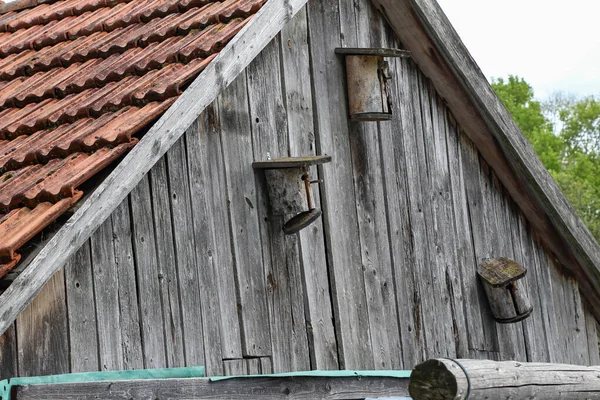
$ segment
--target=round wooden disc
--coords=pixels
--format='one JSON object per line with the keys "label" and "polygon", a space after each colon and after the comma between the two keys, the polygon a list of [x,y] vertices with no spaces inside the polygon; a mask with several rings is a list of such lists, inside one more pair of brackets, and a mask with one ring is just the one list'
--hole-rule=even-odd
{"label": "round wooden disc", "polygon": [[285,223],[283,227],[283,230],[286,235],[294,234],[298,232],[308,226],[320,217],[322,214],[321,210],[316,208],[311,210],[302,212],[298,214]]}

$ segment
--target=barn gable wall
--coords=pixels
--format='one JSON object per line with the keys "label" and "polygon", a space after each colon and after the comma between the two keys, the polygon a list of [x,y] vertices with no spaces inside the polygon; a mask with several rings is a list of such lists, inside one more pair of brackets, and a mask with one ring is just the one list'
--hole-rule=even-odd
{"label": "barn gable wall", "polygon": [[[564,274],[552,255],[545,250],[495,176],[457,124],[425,76],[411,60],[392,59],[395,114],[392,121],[379,123],[350,123],[347,117],[343,60],[332,51],[336,47],[399,47],[392,33],[367,0],[331,2],[312,1],[205,112],[59,274],[55,276],[0,341],[0,372],[2,377],[100,370],[206,365],[209,375],[291,371],[311,369],[408,369],[427,358],[448,357],[600,364],[596,322],[587,311],[575,280]],[[334,161],[311,172],[325,182],[317,189],[316,204],[323,209],[323,218],[296,236],[284,236],[280,228],[285,218],[271,215],[263,174],[253,171],[251,162],[283,156],[302,156],[316,154],[330,154]],[[534,306],[533,315],[522,323],[501,326],[493,321],[482,289],[475,277],[476,264],[489,257],[508,256],[528,267],[527,287]]]}

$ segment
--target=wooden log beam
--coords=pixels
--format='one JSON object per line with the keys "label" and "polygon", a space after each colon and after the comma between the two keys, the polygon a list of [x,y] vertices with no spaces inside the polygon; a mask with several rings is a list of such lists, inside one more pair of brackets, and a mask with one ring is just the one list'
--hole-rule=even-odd
{"label": "wooden log beam", "polygon": [[280,31],[291,18],[306,4],[307,0],[269,0],[244,28],[228,44],[174,104],[147,133],[134,148],[61,229],[49,242],[27,268],[0,297],[0,335],[7,330],[20,312],[29,304],[51,278],[111,214],[155,164],[229,84],[234,80]]}
{"label": "wooden log beam", "polygon": [[259,377],[255,378],[243,378],[214,381],[204,378],[118,381],[14,386],[11,397],[15,400],[48,399],[73,400],[100,399],[112,400],[159,399],[234,399],[245,400],[249,399],[266,400],[303,400],[322,399],[326,400],[391,397],[408,395],[408,379],[387,377],[316,377]]}
{"label": "wooden log beam", "polygon": [[419,365],[411,373],[409,388],[410,396],[415,400],[451,399],[458,400],[509,399],[539,399],[552,400],[556,399],[587,400],[600,399],[600,367],[587,367],[563,364],[521,363],[512,361],[500,362],[484,360],[465,360],[433,359]]}
{"label": "wooden log beam", "polygon": [[433,83],[439,94],[444,98],[459,124],[497,175],[536,231],[540,233],[545,245],[558,259],[561,263],[577,277],[581,290],[593,306],[592,310],[596,318],[600,320],[600,247],[586,228],[535,153],[533,149],[495,93],[435,0],[372,0],[387,20],[420,68]]}

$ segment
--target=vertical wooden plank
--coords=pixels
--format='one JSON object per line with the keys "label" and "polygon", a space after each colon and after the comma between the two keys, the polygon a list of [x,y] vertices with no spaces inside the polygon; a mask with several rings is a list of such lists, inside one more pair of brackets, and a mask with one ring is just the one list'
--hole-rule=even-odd
{"label": "vertical wooden plank", "polygon": [[421,171],[421,159],[418,152],[417,137],[422,134],[420,126],[421,122],[418,82],[418,71],[411,61],[406,66],[405,85],[403,89],[407,95],[407,102],[406,117],[403,111],[403,125],[406,129],[402,138],[404,147],[406,168],[409,218],[411,222],[411,245],[414,256],[414,280],[416,289],[414,302],[415,326],[417,337],[422,336],[424,353],[422,357],[426,359],[431,357],[435,354],[440,354],[439,344],[435,345],[437,336],[431,330],[437,328],[435,322],[428,319],[433,308],[432,303],[432,279],[428,259],[428,242],[426,232],[426,222],[424,213],[425,201],[422,196]]}
{"label": "vertical wooden plank", "polygon": [[430,142],[427,146],[431,152],[429,156],[435,166],[435,178],[433,182],[432,191],[436,234],[438,238],[438,253],[441,248],[442,260],[438,260],[444,274],[442,285],[449,297],[449,306],[451,310],[451,318],[456,357],[461,358],[469,356],[467,332],[461,277],[458,266],[458,242],[456,235],[452,195],[452,187],[450,171],[450,163],[448,159],[447,127],[449,123],[447,111],[442,99],[435,92],[433,85],[429,81],[429,86],[433,127],[431,134],[427,136]]}
{"label": "vertical wooden plank", "polygon": [[[193,219],[196,244],[196,249],[201,287],[206,289],[201,291],[202,307],[207,374],[212,376],[223,374],[222,359],[230,357],[226,354],[237,353],[237,357],[241,357],[241,339],[235,297],[223,301],[223,307],[220,300],[226,298],[218,291],[227,291],[234,287],[233,268],[230,252],[227,260],[219,257],[222,253],[218,247],[230,248],[229,223],[226,214],[222,224],[216,225],[213,216],[217,213],[222,213],[227,210],[225,202],[214,204],[211,199],[222,194],[211,194],[212,191],[225,192],[222,181],[213,181],[212,176],[219,177],[219,171],[214,171],[215,167],[222,165],[220,146],[214,147],[219,140],[216,122],[219,117],[213,104],[205,112],[189,130],[186,135],[190,187],[193,210]],[[227,285],[220,285],[219,269],[225,269],[223,274],[229,278]],[[226,320],[222,321],[222,315]]]}
{"label": "vertical wooden plank", "polygon": [[[459,143],[464,177],[472,239],[474,247],[475,267],[484,259],[492,256],[492,249],[489,236],[493,229],[490,225],[490,221],[487,217],[486,208],[489,207],[482,183],[483,178],[477,150],[472,142],[460,130]],[[492,316],[487,300],[477,276],[474,274],[468,278],[475,281],[478,289],[478,304],[481,312],[484,342],[485,347],[474,351],[495,352],[499,351],[498,340],[496,329],[496,324]]]}
{"label": "vertical wooden plank", "polygon": [[475,351],[486,351],[486,337],[482,318],[480,302],[483,299],[476,272],[477,266],[470,220],[466,189],[465,184],[469,177],[465,175],[465,171],[458,129],[453,120],[448,122],[447,129],[447,146],[450,176],[450,182],[452,189],[452,207],[454,211],[454,218],[455,240],[457,259],[457,270],[461,277],[461,282],[464,301],[469,357],[476,357]]}
{"label": "vertical wooden plank", "polygon": [[[302,271],[293,270],[295,277],[299,271],[302,276],[302,286],[292,283],[291,288],[296,291],[303,288],[306,305],[306,318],[312,369],[326,370],[339,368],[329,286],[323,224],[319,221],[299,233]],[[290,156],[307,156],[316,154],[313,103],[311,88],[311,76],[309,56],[307,11],[305,6],[284,28],[281,33],[281,51],[288,125]],[[320,191],[318,185],[313,185],[314,204],[320,208]],[[313,168],[311,172],[312,176],[317,177],[317,169]],[[298,299],[299,292],[292,296]]]}
{"label": "vertical wooden plank", "polygon": [[[231,296],[231,288],[235,286],[235,277],[234,264],[228,207],[225,171],[221,141],[221,129],[217,103],[205,110],[205,118],[200,126],[200,141],[202,152],[199,153],[204,161],[205,171],[205,190],[208,194],[206,200],[211,208],[208,218],[212,225],[214,248],[212,257],[213,267],[216,273],[221,318],[222,354],[223,358],[242,358],[242,350],[241,330],[238,314],[238,302],[236,296]],[[191,165],[201,162],[196,158],[197,154],[192,154],[188,151],[189,160]]]}
{"label": "vertical wooden plank", "polygon": [[96,312],[98,332],[98,347],[100,366],[101,371],[124,369],[119,302],[119,273],[114,258],[114,250],[112,220],[108,218],[91,237],[91,250],[93,278],[96,300]]}
{"label": "vertical wooden plank", "polygon": [[165,343],[167,362],[167,367],[180,367],[185,366],[185,361],[183,339],[183,326],[179,293],[179,283],[177,271],[171,215],[170,196],[166,160],[164,156],[157,163],[149,174],[154,220],[154,229],[156,237],[156,250],[158,265],[158,274],[163,320],[163,330],[165,337]]}
{"label": "vertical wooden plank", "polygon": [[[490,182],[488,195],[490,205],[488,218],[496,220],[496,231],[492,232],[493,242],[495,245],[494,252],[494,256],[504,256],[513,259],[515,258],[514,249],[512,242],[511,229],[509,225],[507,213],[508,207],[502,194],[502,187],[500,182],[494,172],[490,168],[488,178]],[[501,356],[505,359],[520,361],[527,361],[523,330],[521,322],[509,324],[497,324],[497,331],[499,336],[500,350]]]}
{"label": "vertical wooden plank", "polygon": [[590,306],[586,303],[585,309],[586,331],[588,346],[589,361],[589,365],[595,366],[600,364],[600,350],[599,346],[600,342],[600,333],[598,330],[598,324],[596,320],[589,310]]}
{"label": "vertical wooden plank", "polygon": [[260,358],[259,358],[261,366],[260,366],[262,375],[263,374],[271,374],[273,373],[272,362],[270,357],[262,357]]}
{"label": "vertical wooden plank", "polygon": [[123,353],[123,369],[144,369],[142,349],[136,279],[131,235],[129,197],[115,209],[111,216],[113,225],[114,259],[119,276],[118,280],[120,324]]}
{"label": "vertical wooden plank", "polygon": [[16,323],[17,330],[18,362],[19,376],[24,377],[70,373],[66,300],[65,297],[64,270],[60,270],[48,282],[34,300],[18,317]]}
{"label": "vertical wooden plank", "polygon": [[325,182],[322,194],[327,250],[333,289],[332,290],[340,359],[340,367],[350,369],[359,368],[370,369],[374,367],[372,355],[370,331],[359,242],[358,225],[353,187],[352,164],[348,133],[347,111],[342,59],[333,52],[335,47],[340,47],[339,3],[331,1],[324,2],[313,0],[308,3],[312,69],[314,78],[313,87],[317,132],[317,146],[319,153],[331,155],[334,161],[320,168]]}
{"label": "vertical wooden plank", "polygon": [[383,173],[387,206],[390,246],[394,269],[395,287],[388,285],[387,291],[394,291],[389,296],[396,296],[396,305],[398,312],[400,334],[402,346],[402,368],[411,369],[425,358],[425,345],[422,327],[423,321],[420,305],[420,291],[414,266],[416,262],[412,239],[412,223],[409,213],[408,169],[405,163],[407,158],[404,146],[404,136],[412,134],[413,126],[410,121],[412,117],[412,104],[409,99],[407,61],[393,60],[393,67],[396,72],[395,84],[392,89],[398,108],[390,124],[380,124],[379,130],[381,146]]}
{"label": "vertical wooden plank", "polygon": [[[350,148],[352,156],[353,176],[361,256],[364,273],[363,275],[371,335],[371,344],[374,367],[378,369],[398,368],[400,363],[401,349],[395,298],[388,295],[387,285],[391,285],[394,292],[387,220],[384,185],[382,176],[381,151],[378,135],[378,126],[386,124],[350,122],[349,127]],[[368,2],[354,2],[352,7],[341,6],[342,14],[349,13],[341,17],[342,25],[347,18],[352,26],[342,27],[344,34],[343,46],[352,47],[382,47],[382,36],[378,37],[373,31],[378,15]]]}
{"label": "vertical wooden plank", "polygon": [[515,260],[521,263],[528,269],[528,273],[524,279],[524,284],[527,288],[529,296],[533,306],[533,312],[531,316],[523,321],[523,327],[529,362],[550,362],[549,346],[547,333],[543,318],[543,312],[545,305],[542,305],[541,292],[545,292],[544,288],[538,280],[539,273],[532,247],[532,243],[529,234],[525,219],[515,209],[512,227],[513,233],[513,242],[515,246]]}
{"label": "vertical wooden plank", "polygon": [[249,375],[254,375],[261,374],[261,363],[259,358],[252,358],[244,360],[246,364],[245,366],[246,372]]}
{"label": "vertical wooden plank", "polygon": [[266,294],[257,207],[258,203],[256,189],[254,172],[251,165],[253,161],[251,129],[248,111],[248,96],[245,77],[242,73],[221,95],[219,112],[221,116],[222,142],[225,165],[228,199],[231,221],[231,229],[236,266],[237,290],[242,326],[243,352],[244,356],[265,356],[271,354],[271,346],[268,321],[268,311],[266,301]]}
{"label": "vertical wooden plank", "polygon": [[141,336],[143,343],[143,352],[144,368],[163,368],[167,367],[165,344],[164,324],[161,303],[161,293],[159,284],[158,259],[156,249],[156,241],[154,232],[152,202],[149,179],[146,175],[130,194],[133,248],[137,273],[137,282],[139,293]]}
{"label": "vertical wooden plank", "polygon": [[589,365],[589,359],[586,330],[585,325],[585,316],[582,305],[577,282],[574,278],[563,274],[556,266],[551,265],[552,292],[554,296],[554,301],[557,319],[558,333],[560,335],[559,344],[560,353],[563,363],[582,365]]}
{"label": "vertical wooden plank", "polygon": [[230,360],[223,360],[223,364],[225,376],[236,376],[247,375],[247,368],[246,370],[247,365],[244,359],[234,359]]}
{"label": "vertical wooden plank", "polygon": [[196,247],[192,217],[190,192],[188,180],[188,172],[184,136],[167,152],[167,160],[172,219],[175,248],[175,259],[179,283],[179,295],[181,307],[185,361],[188,366],[205,364],[205,356],[203,342],[203,325],[201,309],[202,305],[198,292],[204,289],[200,286],[196,255]]}
{"label": "vertical wooden plank", "polygon": [[559,346],[562,340],[557,327],[558,320],[555,308],[553,289],[550,276],[550,267],[548,258],[545,252],[536,239],[534,234],[530,230],[530,236],[529,240],[533,254],[534,270],[538,284],[537,288],[540,299],[540,310],[548,342],[549,350],[549,358],[551,363],[561,363],[563,359],[562,353]]}
{"label": "vertical wooden plank", "polygon": [[573,339],[573,348],[572,363],[579,365],[590,365],[590,357],[586,327],[586,318],[582,295],[577,281],[574,277],[570,277],[567,281],[567,290],[565,290],[565,294],[570,298],[572,306],[571,319],[571,336]]}
{"label": "vertical wooden plank", "polygon": [[[262,237],[264,266],[267,279],[267,302],[270,318],[273,368],[275,372],[283,372],[310,369],[310,359],[308,349],[308,341],[304,311],[304,294],[292,290],[292,277],[300,275],[299,239],[298,235],[285,236],[282,230],[282,225],[289,216],[277,216],[269,215],[269,200],[263,175],[259,174],[256,181],[257,185],[258,214]],[[287,117],[283,96],[279,37],[276,37],[249,66],[247,70],[248,97],[250,106],[252,129],[252,139],[255,161],[289,156],[289,143]]]}
{"label": "vertical wooden plank", "polygon": [[86,372],[97,371],[99,367],[98,350],[98,338],[96,318],[95,297],[91,257],[90,243],[88,240],[69,261],[65,267],[65,282],[66,286],[69,332],[69,340],[71,372]]}
{"label": "vertical wooden plank", "polygon": [[18,376],[18,367],[17,348],[15,327],[14,323],[5,333],[0,336],[0,380],[2,380]]}
{"label": "vertical wooden plank", "polygon": [[432,113],[433,94],[430,89],[430,84],[422,74],[418,73],[413,100],[420,108],[421,121],[416,123],[417,132],[416,139],[417,146],[416,150],[419,166],[419,176],[422,194],[426,236],[428,249],[427,254],[428,260],[427,272],[432,295],[424,302],[426,315],[436,315],[431,320],[428,331],[432,333],[431,339],[427,342],[436,356],[449,357],[456,357],[456,349],[450,299],[446,284],[446,272],[442,226],[442,207],[440,199],[444,191],[442,175],[443,163],[437,160],[432,143],[432,133],[437,130],[437,122]]}

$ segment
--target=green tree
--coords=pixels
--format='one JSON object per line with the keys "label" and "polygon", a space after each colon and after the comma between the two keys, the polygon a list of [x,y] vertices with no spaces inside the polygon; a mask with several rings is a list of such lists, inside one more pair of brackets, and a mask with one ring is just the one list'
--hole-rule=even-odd
{"label": "green tree", "polygon": [[524,79],[510,75],[507,80],[500,78],[492,80],[492,86],[534,148],[545,166],[556,180],[559,186],[594,236],[600,241],[600,102],[592,97],[581,99],[559,93],[554,95],[543,104],[535,100],[533,89]]}
{"label": "green tree", "polygon": [[534,99],[534,92],[532,88],[524,79],[514,76],[509,76],[506,81],[502,78],[492,79],[492,86],[517,123],[520,128],[532,144],[536,152],[548,170],[552,172],[558,172],[561,167],[561,154],[564,147],[564,143],[560,137],[553,134],[553,126],[544,115],[541,103]]}

